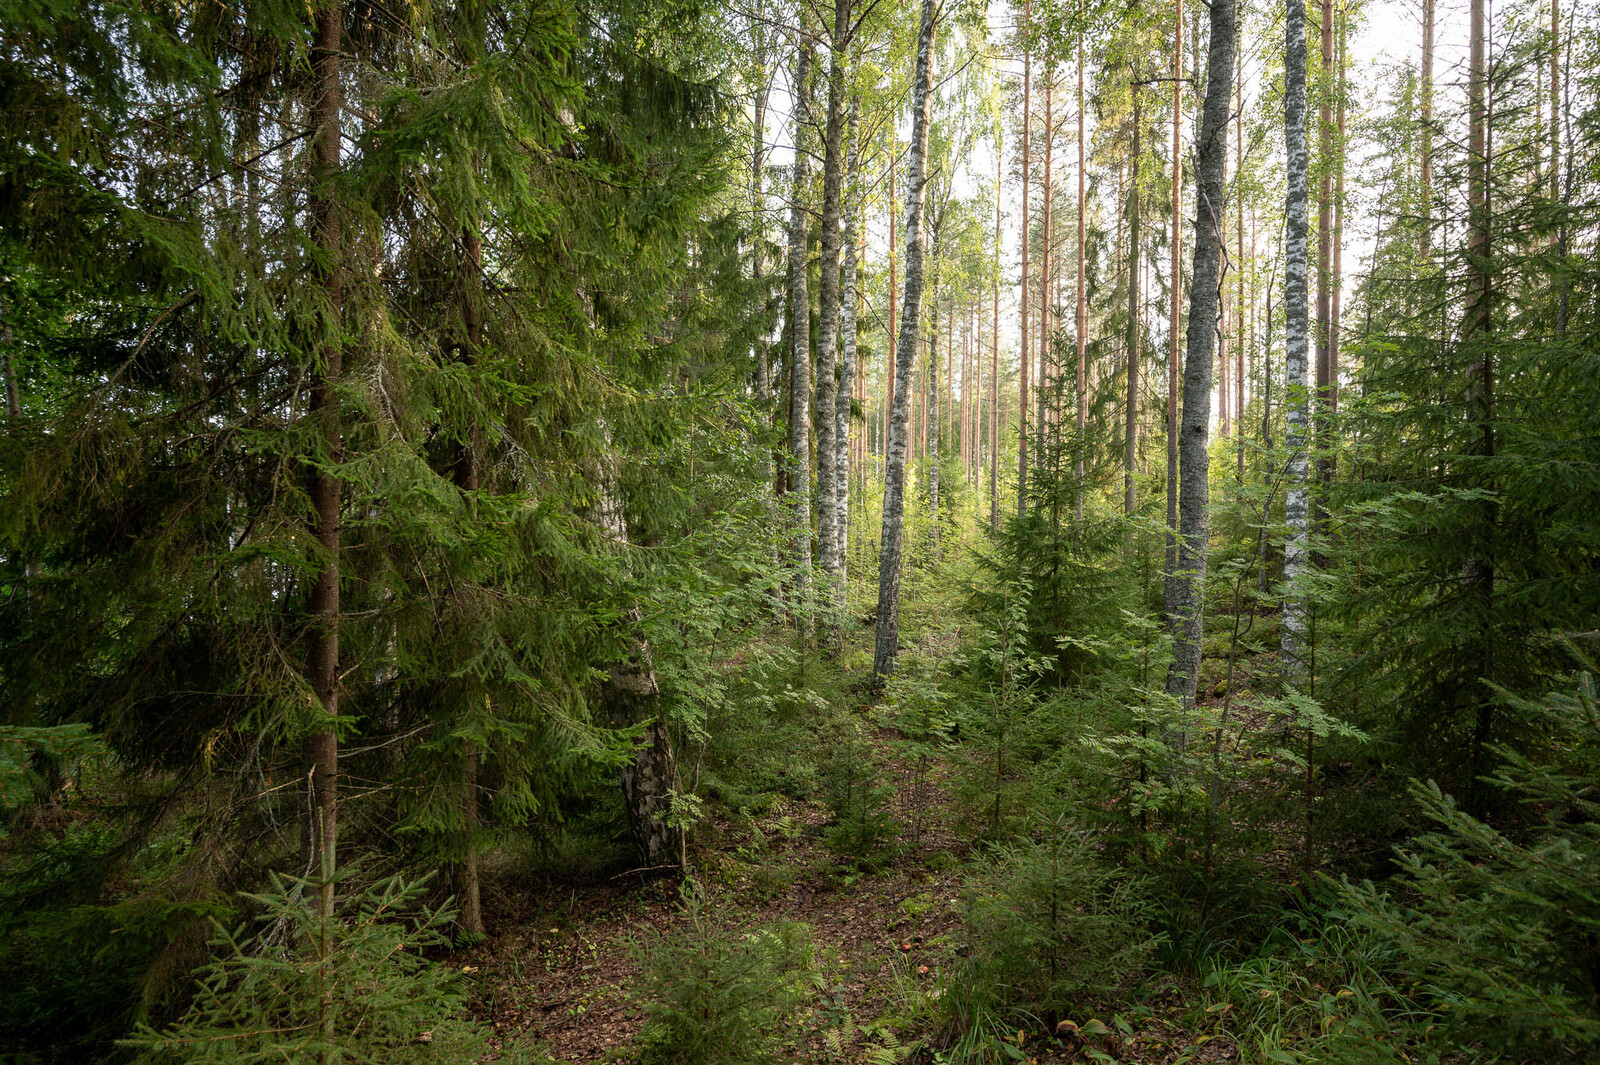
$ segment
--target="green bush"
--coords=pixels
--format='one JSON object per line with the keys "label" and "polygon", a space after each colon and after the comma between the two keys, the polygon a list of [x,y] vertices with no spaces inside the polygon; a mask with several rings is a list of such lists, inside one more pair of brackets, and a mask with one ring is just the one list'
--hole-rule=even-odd
{"label": "green bush", "polygon": [[967,956],[941,997],[949,1031],[956,1036],[999,1024],[1015,1031],[1017,1014],[1030,1016],[1049,1025],[1071,1018],[1139,973],[1157,944],[1148,927],[1150,908],[1139,881],[1098,861],[1091,839],[1071,826],[1055,823],[1033,837],[997,848],[994,861],[968,884]]}
{"label": "green bush", "polygon": [[866,742],[853,738],[838,744],[835,756],[826,771],[827,800],[835,822],[826,830],[825,841],[834,852],[851,859],[857,869],[871,870],[880,868],[893,858],[893,843],[900,833],[900,826],[892,815],[890,806],[894,790],[874,760],[874,752]]}
{"label": "green bush", "polygon": [[634,943],[634,953],[643,971],[637,996],[647,1017],[636,1041],[641,1065],[758,1065],[775,1060],[784,1043],[782,1024],[809,995],[812,965],[809,930],[802,924],[780,923],[745,932],[716,926],[707,915],[703,890],[688,884],[683,890],[685,919],[682,927],[668,930],[652,940]]}
{"label": "green bush", "polygon": [[[139,1065],[243,1065],[259,1062],[338,1062],[342,1065],[437,1062],[452,1065],[476,1061],[489,1050],[492,1031],[462,1015],[468,992],[459,976],[423,958],[423,951],[445,945],[452,915],[441,909],[410,909],[425,883],[392,877],[345,899],[341,913],[326,921],[318,913],[316,882],[274,877],[269,892],[245,897],[261,910],[253,923],[229,929],[218,923],[212,944],[220,956],[199,970],[194,1001],[181,1021],[160,1032],[143,1025],[123,1044],[135,1051]],[[500,1062],[521,1061],[513,1050],[501,1050]]]}
{"label": "green bush", "polygon": [[1600,1061],[1600,809],[1594,782],[1600,778],[1600,698],[1592,661],[1585,660],[1574,691],[1534,703],[1507,697],[1540,741],[1538,760],[1502,747],[1504,766],[1489,779],[1526,811],[1521,823],[1491,825],[1469,815],[1435,783],[1413,785],[1413,799],[1436,827],[1398,851],[1399,874],[1385,884],[1323,881],[1332,898],[1319,927],[1271,938],[1252,957],[1216,966],[1205,982],[1230,1009],[1229,1022],[1239,1042],[1263,1060],[1351,1065],[1414,1062],[1571,1063]]}
{"label": "green bush", "polygon": [[1341,902],[1350,922],[1390,946],[1406,962],[1399,976],[1435,1014],[1427,1023],[1460,1046],[1482,1047],[1486,1060],[1572,1062],[1600,1060],[1600,800],[1594,785],[1600,778],[1600,694],[1594,661],[1578,654],[1584,668],[1573,689],[1536,703],[1507,697],[1512,707],[1525,715],[1530,731],[1543,737],[1538,760],[1508,748],[1498,749],[1504,763],[1490,781],[1529,812],[1529,824],[1496,827],[1470,816],[1434,783],[1413,785],[1413,796],[1436,828],[1399,852],[1400,874],[1390,887],[1345,882]]}

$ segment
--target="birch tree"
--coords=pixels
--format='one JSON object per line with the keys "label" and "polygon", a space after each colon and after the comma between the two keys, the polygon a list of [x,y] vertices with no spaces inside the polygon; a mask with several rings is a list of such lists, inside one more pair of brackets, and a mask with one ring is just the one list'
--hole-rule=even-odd
{"label": "birch tree", "polygon": [[895,353],[893,406],[891,415],[883,509],[876,636],[873,671],[875,684],[881,686],[894,670],[898,652],[900,562],[902,552],[909,393],[918,340],[923,280],[923,211],[926,182],[925,167],[930,119],[932,56],[935,31],[934,0],[923,0],[915,66],[912,134],[907,163],[905,239],[905,284]]}
{"label": "birch tree", "polygon": [[1222,249],[1228,128],[1237,26],[1235,0],[1213,0],[1210,6],[1210,33],[1207,76],[1196,165],[1196,220],[1180,440],[1179,540],[1174,603],[1174,658],[1168,673],[1165,691],[1191,704],[1195,696],[1200,660],[1209,523],[1209,460],[1208,449],[1212,366],[1221,299]]}
{"label": "birch tree", "polygon": [[858,297],[857,227],[860,208],[860,148],[859,141],[860,99],[853,96],[847,124],[848,159],[845,177],[840,338],[840,378],[834,410],[835,516],[837,535],[836,609],[843,613],[848,579],[850,435],[851,405],[857,379]]}
{"label": "birch tree", "polygon": [[809,174],[806,133],[810,121],[808,84],[812,59],[812,44],[802,35],[795,65],[793,117],[794,158],[789,231],[789,275],[791,328],[790,365],[789,482],[791,514],[791,549],[795,575],[795,612],[802,641],[809,640],[811,624],[810,432],[811,383],[809,301],[807,280],[808,216],[805,203]]}
{"label": "birch tree", "polygon": [[818,297],[819,311],[816,372],[816,457],[818,496],[818,545],[822,568],[828,581],[826,630],[829,644],[838,644],[843,609],[842,560],[839,535],[836,438],[838,434],[837,398],[841,393],[837,381],[841,232],[841,202],[844,170],[845,86],[851,0],[836,0],[830,47],[827,104],[825,123]]}
{"label": "birch tree", "polygon": [[1299,683],[1306,626],[1304,583],[1309,536],[1308,476],[1308,231],[1309,167],[1306,122],[1307,103],[1306,90],[1307,51],[1304,4],[1298,0],[1287,0],[1285,36],[1286,45],[1285,132],[1287,162],[1286,181],[1285,261],[1286,409],[1288,463],[1285,514],[1287,529],[1284,570],[1286,584],[1280,643],[1280,667],[1287,683]]}

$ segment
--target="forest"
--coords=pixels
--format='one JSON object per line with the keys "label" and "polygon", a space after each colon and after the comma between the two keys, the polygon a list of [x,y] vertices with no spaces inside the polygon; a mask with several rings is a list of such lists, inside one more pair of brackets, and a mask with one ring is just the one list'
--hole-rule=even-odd
{"label": "forest", "polygon": [[1079,1062],[1580,1065],[1600,1060],[1600,6],[1555,0],[0,0],[0,1061],[22,1065],[509,1063],[952,1065]]}

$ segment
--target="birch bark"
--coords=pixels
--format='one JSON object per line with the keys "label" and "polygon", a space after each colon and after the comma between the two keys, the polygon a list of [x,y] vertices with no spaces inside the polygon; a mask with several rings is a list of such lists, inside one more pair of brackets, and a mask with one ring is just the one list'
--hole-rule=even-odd
{"label": "birch bark", "polygon": [[840,336],[840,380],[834,411],[835,471],[834,476],[837,567],[835,578],[836,609],[843,615],[848,574],[851,397],[855,395],[857,374],[858,304],[857,218],[859,211],[859,97],[852,97],[847,125],[849,147],[844,196],[842,290]]}
{"label": "birch bark", "polygon": [[819,315],[816,366],[816,461],[818,494],[817,519],[820,562],[828,583],[825,627],[830,645],[841,639],[842,608],[841,559],[839,548],[837,501],[836,408],[839,391],[837,379],[841,232],[841,206],[844,166],[845,78],[851,0],[835,0],[835,16],[831,40],[824,142],[819,284]]}
{"label": "birch bark", "polygon": [[[1285,127],[1287,166],[1285,257],[1286,416],[1288,461],[1286,496],[1285,594],[1280,643],[1280,668],[1287,683],[1296,684],[1301,680],[1306,626],[1304,583],[1309,535],[1307,436],[1309,408],[1308,206],[1309,194],[1306,85],[1307,53],[1304,3],[1299,0],[1286,0],[1286,72]],[[1427,13],[1431,15],[1431,0],[1425,0]],[[1431,17],[1425,26],[1431,31]]]}
{"label": "birch bark", "polygon": [[895,358],[895,401],[891,419],[884,500],[874,672],[875,682],[880,687],[894,671],[898,650],[899,591],[903,529],[907,428],[907,402],[916,352],[923,279],[922,215],[926,181],[924,170],[928,136],[931,79],[935,25],[933,0],[923,0],[916,58],[913,105],[913,121],[906,187],[906,263],[905,286]]}
{"label": "birch bark", "polygon": [[805,199],[809,178],[809,160],[806,131],[810,121],[808,84],[812,59],[812,45],[805,39],[799,45],[795,74],[793,141],[795,146],[789,232],[789,262],[791,337],[790,366],[791,392],[789,456],[791,551],[795,571],[794,612],[802,643],[810,640],[812,616],[810,498],[811,361],[807,262],[809,238]]}
{"label": "birch bark", "polygon": [[1167,675],[1166,691],[1192,705],[1195,695],[1200,662],[1209,524],[1209,463],[1208,446],[1212,365],[1221,300],[1223,220],[1226,206],[1225,171],[1237,24],[1235,0],[1211,0],[1207,79],[1196,165],[1196,218],[1180,444],[1179,543],[1175,605],[1174,659]]}

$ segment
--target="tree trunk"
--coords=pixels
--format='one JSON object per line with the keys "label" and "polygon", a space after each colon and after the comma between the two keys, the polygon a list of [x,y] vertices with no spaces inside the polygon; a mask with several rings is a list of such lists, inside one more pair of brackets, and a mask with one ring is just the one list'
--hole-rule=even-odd
{"label": "tree trunk", "polygon": [[1308,434],[1308,218],[1309,182],[1306,119],[1306,79],[1307,57],[1304,4],[1299,0],[1286,0],[1286,71],[1285,126],[1287,159],[1285,278],[1287,439],[1288,459],[1285,517],[1287,526],[1284,569],[1286,589],[1280,641],[1280,667],[1286,682],[1292,685],[1301,682],[1306,624],[1303,575],[1307,562],[1309,531],[1307,438]]}
{"label": "tree trunk", "polygon": [[[1346,109],[1345,104],[1347,57],[1347,12],[1341,12],[1338,30],[1337,53],[1337,93],[1335,126],[1337,158],[1333,203],[1334,218],[1330,284],[1332,289],[1329,324],[1327,409],[1330,417],[1337,414],[1339,399],[1340,336],[1342,304],[1342,253],[1345,200]],[[1326,451],[1327,479],[1331,479],[1336,468],[1337,448],[1331,448]]]}
{"label": "tree trunk", "polygon": [[1077,361],[1076,386],[1076,416],[1077,436],[1075,466],[1074,518],[1078,529],[1082,527],[1085,464],[1084,455],[1088,404],[1087,387],[1086,335],[1088,324],[1085,280],[1085,126],[1083,29],[1080,24],[1077,45],[1077,192],[1076,293],[1075,318]]}
{"label": "tree trunk", "polygon": [[[1332,479],[1331,456],[1333,452],[1331,418],[1334,384],[1331,359],[1333,266],[1332,261],[1333,198],[1332,194],[1335,157],[1333,105],[1334,35],[1334,13],[1332,0],[1322,0],[1320,37],[1319,167],[1316,320],[1316,400],[1314,410],[1314,433],[1318,479],[1325,484]],[[1327,522],[1323,490],[1315,496],[1314,526],[1321,531]]]}
{"label": "tree trunk", "polygon": [[639,860],[647,869],[678,865],[682,862],[682,832],[670,827],[671,792],[676,784],[676,759],[664,723],[659,688],[648,645],[641,639],[629,659],[610,668],[606,697],[612,721],[631,723],[649,720],[644,742],[636,749],[633,760],[622,767],[620,775],[628,822]]}
{"label": "tree trunk", "polygon": [[[1235,78],[1235,178],[1237,258],[1236,264],[1237,302],[1235,389],[1234,417],[1238,425],[1234,441],[1237,465],[1237,481],[1242,484],[1245,470],[1245,363],[1246,346],[1252,338],[1251,331],[1246,328],[1246,296],[1244,242],[1244,204],[1242,131],[1244,127],[1242,49],[1236,47]],[[1254,269],[1253,258],[1249,261]],[[1254,237],[1252,232],[1252,253]]]}
{"label": "tree trunk", "polygon": [[1179,336],[1182,288],[1181,282],[1182,186],[1181,154],[1183,6],[1182,0],[1174,0],[1175,25],[1172,73],[1173,81],[1171,160],[1171,189],[1169,358],[1167,403],[1166,544],[1164,591],[1164,606],[1170,628],[1176,625],[1178,496],[1179,462],[1180,359]]}
{"label": "tree trunk", "polygon": [[999,530],[999,484],[998,480],[999,452],[1000,395],[998,330],[999,326],[999,300],[1001,227],[1002,223],[1003,135],[1001,126],[997,121],[995,137],[996,176],[995,197],[994,256],[992,288],[991,342],[989,413],[989,465],[990,529]]}
{"label": "tree trunk", "polygon": [[1044,132],[1045,154],[1041,179],[1041,236],[1038,316],[1038,362],[1039,384],[1035,417],[1037,438],[1035,463],[1042,473],[1044,469],[1048,395],[1048,368],[1050,364],[1050,348],[1053,323],[1050,319],[1052,301],[1050,296],[1053,260],[1052,210],[1052,186],[1054,127],[1053,102],[1054,64],[1046,63],[1045,122]]}
{"label": "tree trunk", "polygon": [[1559,62],[1560,46],[1559,0],[1551,0],[1551,20],[1549,74],[1550,106],[1550,142],[1549,197],[1553,203],[1561,199],[1560,181],[1560,150],[1561,146],[1559,117],[1560,85],[1560,66]]}
{"label": "tree trunk", "polygon": [[931,254],[932,276],[929,280],[931,313],[923,412],[923,428],[925,435],[923,462],[927,478],[931,544],[936,557],[939,543],[939,454],[938,383],[939,356],[938,351],[940,335],[937,303],[939,292],[938,282],[940,243],[942,228],[939,217],[932,228]]}
{"label": "tree trunk", "polygon": [[10,321],[6,316],[9,309],[0,301],[0,382],[3,382],[7,415],[10,420],[20,419],[22,414],[20,395],[12,358],[12,348],[14,340],[14,332]]}
{"label": "tree trunk", "polygon": [[[898,335],[896,318],[898,298],[897,275],[898,264],[896,243],[897,235],[895,209],[896,205],[895,176],[896,168],[895,137],[891,126],[889,173],[889,300],[888,313],[889,341],[896,344]],[[891,433],[896,387],[896,366],[891,358],[885,368],[884,379],[885,401],[884,406],[883,439],[886,482],[888,474],[888,441]]]}
{"label": "tree trunk", "polygon": [[[1489,182],[1492,124],[1486,51],[1485,0],[1471,0],[1468,96],[1469,141],[1468,150],[1468,293],[1461,338],[1467,344],[1492,330],[1491,206]],[[1481,649],[1476,671],[1480,677],[1493,677],[1496,568],[1494,554],[1498,511],[1493,497],[1481,501],[1476,554],[1467,561],[1466,574],[1479,618]],[[1481,359],[1470,371],[1473,415],[1479,426],[1478,453],[1487,465],[1496,453],[1494,400],[1495,382],[1494,345],[1480,339]],[[1480,679],[1472,744],[1472,775],[1467,806],[1475,815],[1482,816],[1485,805],[1481,776],[1489,771],[1493,728],[1495,692],[1488,682]],[[1486,471],[1479,479],[1478,487],[1493,490],[1493,480]]]}
{"label": "tree trunk", "polygon": [[[476,743],[468,739],[463,746],[459,802],[462,825],[463,856],[451,871],[459,910],[458,923],[468,935],[481,936],[485,931],[481,909],[478,838],[479,834],[478,792],[479,752]],[[477,295],[482,289],[482,242],[479,234],[469,227],[463,236],[463,265],[460,296],[464,336],[463,363],[470,366],[476,361],[482,345],[482,317]],[[453,473],[454,484],[470,499],[479,489],[478,454],[478,427],[475,421],[468,426],[467,439],[458,447]]]}
{"label": "tree trunk", "polygon": [[[652,652],[643,636],[633,638],[627,655],[611,665],[600,693],[607,718],[616,727],[629,727],[648,721],[644,743],[635,749],[633,760],[623,765],[619,775],[629,827],[641,865],[652,868],[682,863],[682,832],[670,828],[671,793],[677,782],[675,756],[666,728]],[[594,516],[614,546],[624,551],[630,547],[625,512],[618,485],[617,460],[609,429],[602,424],[602,453],[597,471],[599,512]],[[628,620],[636,626],[642,618],[637,603],[629,609]]]}
{"label": "tree trunk", "polygon": [[1236,35],[1235,0],[1213,0],[1210,6],[1210,34],[1207,79],[1196,165],[1197,205],[1181,432],[1180,526],[1174,657],[1166,682],[1166,692],[1193,704],[1200,665],[1209,524],[1208,439],[1213,348],[1221,301],[1222,225],[1225,212],[1227,140]]}
{"label": "tree trunk", "polygon": [[305,673],[327,722],[307,737],[305,755],[310,775],[310,818],[304,832],[308,875],[320,880],[320,911],[323,921],[332,919],[337,836],[338,744],[333,719],[339,715],[339,634],[340,618],[341,482],[332,470],[342,459],[342,424],[337,392],[342,374],[343,247],[342,220],[332,186],[340,166],[340,141],[343,98],[341,85],[342,7],[329,1],[316,12],[309,122],[311,137],[310,209],[313,240],[318,252],[324,321],[311,377],[308,418],[314,427],[317,453],[306,469],[313,515],[312,534],[321,551],[321,566],[310,591]]}
{"label": "tree trunk", "polygon": [[1421,252],[1424,260],[1429,258],[1431,249],[1432,205],[1433,65],[1434,60],[1435,0],[1422,0],[1422,51],[1420,77],[1420,190],[1422,219]]}
{"label": "tree trunk", "polygon": [[813,47],[804,39],[799,46],[796,66],[793,122],[795,150],[789,238],[789,268],[791,320],[789,477],[792,561],[795,568],[794,612],[801,645],[810,643],[812,622],[810,496],[811,367],[810,362],[809,296],[807,287],[808,219],[805,203],[809,171],[805,132],[809,124],[809,80]]}
{"label": "tree trunk", "polygon": [[848,573],[850,482],[851,400],[856,393],[857,370],[858,308],[857,216],[859,211],[859,98],[852,97],[847,126],[849,145],[844,201],[843,244],[840,381],[834,411],[835,470],[834,479],[836,490],[835,511],[837,559],[835,605],[841,619],[844,613]]}
{"label": "tree trunk", "polygon": [[[765,27],[757,20],[752,20],[752,34],[754,39],[756,68],[760,82],[753,104],[751,167],[751,211],[752,278],[756,292],[761,293],[764,274],[765,209],[763,180],[765,160],[765,118],[770,88],[770,80],[766,68],[766,44]],[[752,344],[756,398],[759,403],[766,403],[771,397],[769,357],[765,336],[757,336]]]}
{"label": "tree trunk", "polygon": [[845,81],[851,0],[836,0],[830,59],[824,145],[816,386],[816,460],[818,495],[818,543],[821,565],[828,583],[825,627],[829,646],[837,647],[842,637],[843,602],[842,557],[839,547],[836,470],[837,398],[839,394],[837,376],[842,184],[845,165],[843,137],[846,118]]}
{"label": "tree trunk", "polygon": [[[1029,276],[1030,267],[1029,170],[1031,146],[1031,44],[1024,38],[1023,121],[1020,164],[1021,174],[1021,248],[1019,326],[1020,373],[1019,380],[1018,464],[1017,511],[1019,515],[1026,511],[1028,461],[1028,435],[1030,367]],[[1023,34],[1031,34],[1031,0],[1025,4]]]}
{"label": "tree trunk", "polygon": [[903,529],[907,423],[906,403],[917,345],[923,277],[922,218],[925,187],[924,165],[927,148],[934,30],[934,0],[923,0],[916,58],[913,105],[913,120],[906,193],[906,282],[895,361],[895,403],[891,421],[883,511],[876,640],[874,660],[874,683],[881,688],[894,669],[898,653],[899,589]]}
{"label": "tree trunk", "polygon": [[1139,103],[1139,90],[1136,85],[1133,89],[1134,102],[1133,145],[1128,196],[1128,210],[1130,231],[1127,270],[1128,315],[1125,420],[1124,506],[1126,515],[1133,516],[1137,505],[1135,478],[1138,444],[1139,355],[1140,297],[1139,275],[1140,261],[1140,208],[1138,184],[1139,171],[1141,111]]}

